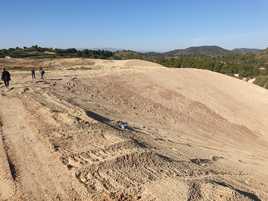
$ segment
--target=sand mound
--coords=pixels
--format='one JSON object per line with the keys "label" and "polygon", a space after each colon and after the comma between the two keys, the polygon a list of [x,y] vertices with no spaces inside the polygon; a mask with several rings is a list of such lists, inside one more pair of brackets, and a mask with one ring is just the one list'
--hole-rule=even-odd
{"label": "sand mound", "polygon": [[[17,188],[15,196],[7,201],[22,200],[68,200],[150,201],[183,200],[194,201],[223,200],[253,201],[268,200],[268,157],[268,92],[263,88],[220,74],[202,70],[190,69],[168,69],[152,63],[138,60],[115,61],[97,60],[66,59],[62,60],[53,60],[53,66],[58,66],[58,70],[48,71],[46,80],[33,82],[24,72],[17,71],[13,78],[12,89],[6,90],[1,87],[0,109],[3,126],[3,133],[7,142],[7,151],[11,156],[19,176],[14,180]],[[101,70],[84,70],[82,67]],[[123,121],[126,126],[121,127]]]}
{"label": "sand mound", "polygon": [[17,59],[13,58],[11,59],[0,59],[0,65],[2,66],[6,66],[7,68],[20,70],[21,69],[26,69],[34,67],[36,68],[43,67],[50,69],[62,69],[77,70],[81,69],[87,70],[85,69],[115,68],[129,68],[134,67],[138,68],[140,67],[144,68],[149,67],[161,67],[161,65],[154,63],[146,61],[134,59],[132,60],[107,60],[97,59],[75,58],[69,58],[47,59]]}

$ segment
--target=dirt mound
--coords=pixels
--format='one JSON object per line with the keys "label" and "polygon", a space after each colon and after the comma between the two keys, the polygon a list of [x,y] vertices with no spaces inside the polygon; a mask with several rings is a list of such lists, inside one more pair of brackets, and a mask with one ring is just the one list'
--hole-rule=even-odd
{"label": "dirt mound", "polygon": [[129,68],[133,67],[137,68],[142,67],[142,68],[151,67],[162,67],[161,65],[154,63],[146,61],[136,59],[130,60],[107,60],[97,59],[75,58],[69,58],[47,59],[18,59],[14,58],[8,59],[1,59],[0,57],[0,65],[6,67],[10,69],[19,70],[26,70],[32,68],[37,68],[42,67],[50,69],[57,69],[78,70],[82,70],[99,69],[106,68],[104,69],[117,68]]}
{"label": "dirt mound", "polygon": [[[168,69],[155,64],[138,60],[116,61],[71,59],[53,60],[53,66],[58,66],[58,70],[49,71],[45,81],[33,81],[23,72],[17,70],[12,79],[12,89],[7,90],[1,87],[0,114],[3,121],[3,130],[9,155],[18,174],[15,179],[16,193],[7,201],[72,200],[143,201],[186,200],[191,201],[226,200],[251,201],[268,200],[268,177],[267,173],[268,163],[268,116],[268,95],[267,90],[242,81],[212,72],[192,69]],[[121,128],[119,122],[125,122],[126,127]],[[101,70],[86,70],[81,67]],[[9,164],[5,158],[3,164]]]}

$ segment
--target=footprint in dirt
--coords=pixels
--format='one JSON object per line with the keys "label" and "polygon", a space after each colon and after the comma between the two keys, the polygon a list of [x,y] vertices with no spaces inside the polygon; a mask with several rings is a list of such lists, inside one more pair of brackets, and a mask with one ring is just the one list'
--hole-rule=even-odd
{"label": "footprint in dirt", "polygon": [[1,95],[5,96],[8,95],[4,93],[7,93],[13,90],[15,88],[13,87],[9,88],[1,87],[2,90]]}
{"label": "footprint in dirt", "polygon": [[190,159],[191,162],[197,165],[202,166],[207,166],[212,164],[213,162],[213,161],[209,159],[196,158],[194,159]]}
{"label": "footprint in dirt", "polygon": [[212,156],[212,157],[211,159],[199,158],[190,159],[191,162],[197,165],[202,166],[207,166],[212,164],[217,161],[221,159],[224,159],[224,157],[220,156]]}

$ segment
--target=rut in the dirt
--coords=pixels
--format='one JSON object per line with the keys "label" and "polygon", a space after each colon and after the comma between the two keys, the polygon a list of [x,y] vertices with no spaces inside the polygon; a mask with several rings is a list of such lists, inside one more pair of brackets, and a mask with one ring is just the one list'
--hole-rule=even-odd
{"label": "rut in the dirt", "polygon": [[5,200],[11,197],[15,194],[15,185],[14,181],[16,174],[15,166],[14,165],[8,155],[7,151],[7,147],[4,143],[2,129],[2,124],[0,120],[0,190],[0,200]]}
{"label": "rut in the dirt", "polygon": [[236,188],[229,184],[221,181],[221,182],[216,181],[212,180],[197,180],[195,181],[190,183],[189,185],[188,196],[187,201],[200,201],[219,200],[226,201],[224,200],[233,201],[261,201],[261,199],[255,194],[254,193],[243,190]]}

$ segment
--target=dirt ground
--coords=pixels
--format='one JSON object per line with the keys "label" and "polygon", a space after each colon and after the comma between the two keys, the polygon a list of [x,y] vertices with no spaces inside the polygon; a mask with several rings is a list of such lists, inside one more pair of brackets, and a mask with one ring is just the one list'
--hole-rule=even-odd
{"label": "dirt ground", "polygon": [[[153,63],[137,60],[116,61],[71,59],[45,61],[19,60],[0,61],[0,63],[9,66],[13,65],[11,86],[6,90],[1,82],[0,87],[0,200],[15,201],[159,201],[264,201],[268,199],[268,91],[252,84],[213,72],[194,69],[169,69]],[[45,62],[48,68],[44,81],[40,80],[37,71],[37,79],[32,81],[29,70],[33,65],[42,66]],[[18,70],[21,65],[23,70]],[[127,122],[124,126],[121,122]]]}

